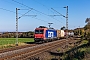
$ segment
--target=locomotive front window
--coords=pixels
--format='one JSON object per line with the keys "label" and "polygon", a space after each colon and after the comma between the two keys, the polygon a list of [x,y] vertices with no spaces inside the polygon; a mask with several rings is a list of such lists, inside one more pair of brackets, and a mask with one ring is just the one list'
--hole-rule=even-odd
{"label": "locomotive front window", "polygon": [[43,30],[40,30],[39,33],[42,34],[43,34]]}
{"label": "locomotive front window", "polygon": [[35,34],[39,34],[39,30],[35,30]]}
{"label": "locomotive front window", "polygon": [[43,34],[43,31],[45,30],[35,30],[35,34]]}

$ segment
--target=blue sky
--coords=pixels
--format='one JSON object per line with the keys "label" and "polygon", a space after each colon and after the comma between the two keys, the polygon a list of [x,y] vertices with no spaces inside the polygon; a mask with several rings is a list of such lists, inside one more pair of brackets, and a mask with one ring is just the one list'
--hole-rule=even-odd
{"label": "blue sky", "polygon": [[[59,15],[59,14],[51,9],[52,8],[59,12],[60,13],[66,16],[66,9],[62,7],[66,6],[70,7],[68,9],[68,15],[69,29],[73,29],[79,27],[79,26],[81,27],[85,26],[86,22],[85,24],[85,19],[88,17],[90,17],[90,0],[13,0],[15,1],[9,0],[0,0],[0,31],[15,31],[16,29],[16,8],[18,8],[22,10],[18,10],[18,17],[20,17],[21,15],[22,17],[19,19],[18,24],[19,24],[18,27],[19,25],[18,30],[21,31],[34,31],[35,28],[41,25],[46,26],[48,27],[48,23],[51,22],[54,24],[50,26],[56,29],[60,29],[62,26],[66,26],[66,19],[64,17],[60,16],[50,16],[53,15]],[[33,16],[22,16],[24,14],[28,11],[31,10],[31,11],[26,14],[27,15],[35,15]],[[18,3],[14,2],[16,1],[20,3]],[[30,8],[33,8],[32,11]],[[25,5],[22,5],[23,3]],[[36,15],[38,16],[34,17]],[[21,2],[22,4],[20,4]]]}

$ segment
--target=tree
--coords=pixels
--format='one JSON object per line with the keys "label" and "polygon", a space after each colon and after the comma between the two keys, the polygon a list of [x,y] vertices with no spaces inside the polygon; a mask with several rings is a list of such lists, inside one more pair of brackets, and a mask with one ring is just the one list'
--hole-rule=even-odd
{"label": "tree", "polygon": [[84,28],[85,30],[90,29],[90,18],[86,18],[85,23],[87,23]]}
{"label": "tree", "polygon": [[86,24],[84,28],[85,30],[90,29],[90,24]]}
{"label": "tree", "polygon": [[90,23],[90,18],[86,18],[85,23]]}
{"label": "tree", "polygon": [[88,41],[90,45],[90,18],[86,18],[85,23],[87,23],[84,28],[86,33],[85,36],[85,37]]}

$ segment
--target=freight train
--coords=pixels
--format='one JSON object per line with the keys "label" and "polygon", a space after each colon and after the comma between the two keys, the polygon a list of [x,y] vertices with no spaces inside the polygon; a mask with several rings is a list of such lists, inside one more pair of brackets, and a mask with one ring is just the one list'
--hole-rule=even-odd
{"label": "freight train", "polygon": [[52,28],[43,27],[39,27],[35,29],[34,37],[34,41],[37,42],[46,42],[60,39],[65,37],[65,33],[64,30],[56,30]]}

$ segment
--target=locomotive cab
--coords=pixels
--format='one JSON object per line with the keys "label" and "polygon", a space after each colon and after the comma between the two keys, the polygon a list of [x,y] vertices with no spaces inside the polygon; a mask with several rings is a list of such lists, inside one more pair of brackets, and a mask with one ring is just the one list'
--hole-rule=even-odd
{"label": "locomotive cab", "polygon": [[45,39],[45,34],[44,34],[46,29],[48,28],[36,28],[35,30],[34,37],[34,41],[37,42],[44,41]]}

